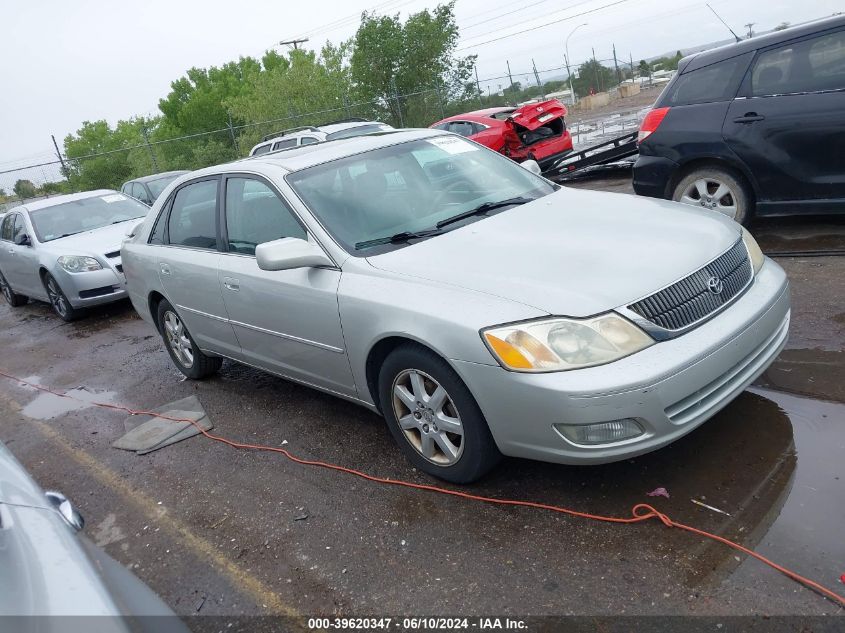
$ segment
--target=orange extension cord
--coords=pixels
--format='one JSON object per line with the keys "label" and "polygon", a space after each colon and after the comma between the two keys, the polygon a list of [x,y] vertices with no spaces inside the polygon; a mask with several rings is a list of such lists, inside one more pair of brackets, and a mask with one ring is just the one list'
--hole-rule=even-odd
{"label": "orange extension cord", "polygon": [[420,490],[476,501],[500,505],[525,507],[554,512],[597,521],[620,524],[635,524],[654,518],[659,519],[665,526],[678,528],[721,543],[753,557],[795,581],[833,601],[841,607],[845,607],[845,598],[825,587],[778,564],[756,552],[728,539],[692,526],[676,522],[650,505],[642,503],[634,505],[631,510],[631,517],[616,517],[592,514],[563,507],[535,502],[481,496],[437,486],[378,477],[358,470],[331,463],[300,458],[283,448],[237,442],[208,432],[192,419],[171,417],[144,410],[136,410],[120,405],[88,401],[15,376],[0,370],[1,376],[43,392],[78,401],[93,406],[126,412],[131,415],[144,415],[162,418],[175,422],[186,422],[192,424],[205,437],[237,449],[246,449],[279,453],[296,464],[323,468],[348,474],[376,483]]}

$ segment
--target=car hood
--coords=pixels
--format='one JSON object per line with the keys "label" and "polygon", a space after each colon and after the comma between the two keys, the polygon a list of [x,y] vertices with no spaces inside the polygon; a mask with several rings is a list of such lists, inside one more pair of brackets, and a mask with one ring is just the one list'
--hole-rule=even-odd
{"label": "car hood", "polygon": [[41,244],[42,248],[59,253],[78,254],[103,254],[120,250],[122,243],[126,238],[128,230],[145,219],[141,217],[123,222],[83,232],[63,238],[56,239]]}
{"label": "car hood", "polygon": [[623,306],[650,294],[700,268],[734,244],[742,236],[738,225],[721,215],[685,205],[630,195],[563,188],[558,192],[404,248],[368,258],[370,265],[383,270],[491,294],[536,308],[542,312],[564,316],[588,316]]}

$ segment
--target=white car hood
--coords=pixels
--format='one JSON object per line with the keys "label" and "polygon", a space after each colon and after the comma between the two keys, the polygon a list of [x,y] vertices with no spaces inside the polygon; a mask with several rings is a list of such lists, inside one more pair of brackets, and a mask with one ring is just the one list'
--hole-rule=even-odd
{"label": "white car hood", "polygon": [[63,238],[52,240],[41,244],[42,248],[61,254],[85,254],[89,255],[96,254],[101,255],[120,250],[123,242],[127,237],[126,233],[130,228],[143,221],[143,217],[83,232]]}
{"label": "white car hood", "polygon": [[382,270],[491,294],[533,307],[543,312],[563,316],[589,316],[623,306],[654,292],[700,268],[734,244],[741,236],[739,225],[721,215],[685,205],[629,195],[564,188],[551,195],[435,237],[367,259],[371,265]]}

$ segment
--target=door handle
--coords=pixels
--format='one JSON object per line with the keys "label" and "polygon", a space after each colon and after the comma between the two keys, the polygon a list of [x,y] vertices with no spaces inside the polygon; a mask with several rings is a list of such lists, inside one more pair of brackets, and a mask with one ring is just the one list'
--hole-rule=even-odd
{"label": "door handle", "polygon": [[164,263],[160,263],[160,270],[161,274],[165,275],[169,275],[171,274],[171,270],[168,264]]}
{"label": "door handle", "polygon": [[228,277],[223,277],[223,283],[226,288],[233,291],[239,291],[239,280],[234,278]]}
{"label": "door handle", "polygon": [[742,124],[746,123],[750,123],[763,120],[766,118],[762,115],[760,115],[755,112],[748,112],[743,116],[737,117],[733,119],[733,122]]}

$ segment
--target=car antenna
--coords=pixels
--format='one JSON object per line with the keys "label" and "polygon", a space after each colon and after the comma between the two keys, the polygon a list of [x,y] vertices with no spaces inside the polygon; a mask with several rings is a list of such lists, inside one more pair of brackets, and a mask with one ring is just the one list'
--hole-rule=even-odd
{"label": "car antenna", "polygon": [[735,38],[736,42],[741,42],[742,40],[710,5],[708,2],[706,5],[717,18],[731,33]]}

